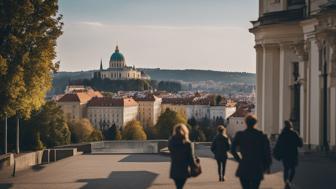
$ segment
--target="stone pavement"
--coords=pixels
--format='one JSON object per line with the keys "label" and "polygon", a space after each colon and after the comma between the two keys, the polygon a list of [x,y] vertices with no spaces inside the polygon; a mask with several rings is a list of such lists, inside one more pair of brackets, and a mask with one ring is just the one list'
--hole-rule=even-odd
{"label": "stone pavement", "polygon": [[[16,178],[6,178],[0,177],[0,189],[12,188],[19,189],[71,189],[130,189],[169,189],[174,188],[173,182],[169,178],[169,157],[160,155],[143,154],[119,155],[113,155],[103,154],[101,155],[84,155],[76,156],[47,165],[38,166],[32,169],[17,173]],[[203,169],[202,175],[196,178],[188,179],[185,189],[205,189],[209,188],[214,189],[224,188],[231,189],[241,189],[238,179],[234,175],[237,165],[233,160],[228,160],[227,173],[227,181],[223,183],[217,182],[216,163],[212,158],[208,148],[205,147],[197,151],[201,157],[201,161]],[[262,183],[261,189],[283,189],[282,179],[282,174],[280,166],[276,165],[273,169],[272,173],[268,175]],[[326,188],[305,186],[296,188],[301,189],[333,189],[335,185],[330,185]],[[335,173],[333,176],[329,175],[330,178],[335,178]],[[302,172],[308,171],[304,169],[299,170]],[[313,178],[309,177],[305,180]]]}

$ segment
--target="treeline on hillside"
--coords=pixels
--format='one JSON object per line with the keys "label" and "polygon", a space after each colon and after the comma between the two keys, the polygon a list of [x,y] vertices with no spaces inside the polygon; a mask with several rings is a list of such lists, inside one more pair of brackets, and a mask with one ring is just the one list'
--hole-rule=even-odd
{"label": "treeline on hillside", "polygon": [[83,84],[87,86],[91,86],[92,88],[96,90],[109,92],[128,91],[137,91],[152,90],[156,89],[166,91],[173,92],[177,92],[181,90],[182,86],[180,82],[170,81],[162,81],[158,82],[154,80],[139,80],[141,79],[133,80],[114,80],[106,79],[95,78],[91,79],[86,79],[82,81]]}
{"label": "treeline on hillside", "polygon": [[206,81],[210,80],[218,82],[233,83],[239,83],[254,84],[255,82],[255,74],[253,73],[239,72],[225,72],[221,71],[203,70],[175,70],[153,69],[142,69],[144,72],[151,76],[152,79],[157,80],[170,80],[193,81]]}
{"label": "treeline on hillside", "polygon": [[[150,76],[152,80],[161,81],[169,81],[173,80],[177,81],[177,80],[189,82],[187,81],[206,81],[210,80],[218,82],[232,83],[236,83],[255,84],[255,74],[251,73],[237,72],[227,72],[204,70],[172,70],[150,69],[141,69]],[[53,95],[54,94],[58,94],[63,93],[64,90],[69,81],[69,80],[88,79],[92,79],[94,71],[82,71],[80,72],[60,72],[53,75],[53,87],[49,94]]]}

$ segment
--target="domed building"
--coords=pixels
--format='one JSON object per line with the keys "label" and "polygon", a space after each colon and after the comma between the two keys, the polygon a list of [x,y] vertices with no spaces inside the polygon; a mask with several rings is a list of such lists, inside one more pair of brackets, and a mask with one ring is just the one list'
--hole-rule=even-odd
{"label": "domed building", "polygon": [[138,79],[142,79],[146,80],[150,79],[150,77],[142,72],[136,69],[135,67],[127,66],[125,62],[125,59],[122,53],[119,52],[119,49],[117,45],[115,50],[116,51],[112,54],[109,63],[109,68],[105,70],[103,69],[102,60],[101,62],[99,71],[95,72],[94,77],[97,77],[103,79],[107,78],[113,80],[121,80]]}

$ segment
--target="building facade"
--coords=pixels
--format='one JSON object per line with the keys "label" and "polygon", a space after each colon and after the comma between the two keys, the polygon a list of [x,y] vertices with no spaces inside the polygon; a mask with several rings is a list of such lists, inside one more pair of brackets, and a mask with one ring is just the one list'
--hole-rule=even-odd
{"label": "building facade", "polygon": [[101,93],[97,91],[93,91],[92,89],[85,89],[80,90],[72,90],[68,93],[67,93],[60,97],[57,101],[57,103],[61,108],[64,113],[64,115],[67,120],[80,119],[86,117],[87,113],[86,108],[87,102],[92,99],[90,98],[97,97],[102,97]]}
{"label": "building facade", "polygon": [[328,149],[336,145],[336,58],[336,0],[275,0],[277,1],[259,0],[259,16],[258,20],[252,22],[253,26],[250,30],[255,36],[257,84],[257,100],[256,113],[259,120],[259,127],[265,132],[270,135],[279,133],[283,127],[283,121],[291,119],[294,125],[294,129],[298,131],[306,144],[312,148],[321,148]]}
{"label": "building facade", "polygon": [[151,78],[146,74],[136,69],[135,67],[127,66],[125,62],[125,59],[122,53],[119,52],[119,49],[117,45],[115,51],[112,55],[111,55],[109,63],[109,68],[104,70],[103,68],[102,61],[101,62],[100,66],[100,70],[94,73],[94,77],[103,79],[108,78],[106,79],[117,80],[121,80],[138,79],[142,79],[147,80]]}
{"label": "building facade", "polygon": [[102,97],[94,97],[88,102],[87,107],[87,117],[96,128],[103,130],[115,125],[120,129],[124,127],[127,122],[137,119],[138,111],[138,103],[134,99],[130,98],[124,98]]}
{"label": "building facade", "polygon": [[138,96],[134,97],[135,101],[139,104],[138,115],[138,119],[144,127],[151,127],[155,125],[156,124],[161,113],[161,105],[162,99],[152,94],[148,94],[143,96]]}

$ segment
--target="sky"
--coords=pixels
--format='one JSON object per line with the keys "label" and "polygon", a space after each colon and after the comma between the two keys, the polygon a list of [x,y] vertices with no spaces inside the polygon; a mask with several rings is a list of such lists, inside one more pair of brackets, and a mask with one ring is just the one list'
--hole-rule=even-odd
{"label": "sky", "polygon": [[250,21],[258,18],[258,0],[59,0],[59,13],[63,15],[63,35],[58,39],[57,50],[57,58],[61,63],[60,71],[81,71],[98,69],[102,58],[104,68],[108,67],[110,57],[117,45],[124,56],[127,65],[142,68],[181,69],[194,69],[228,71],[251,72],[255,73],[255,63],[254,36],[247,31],[251,26]]}

